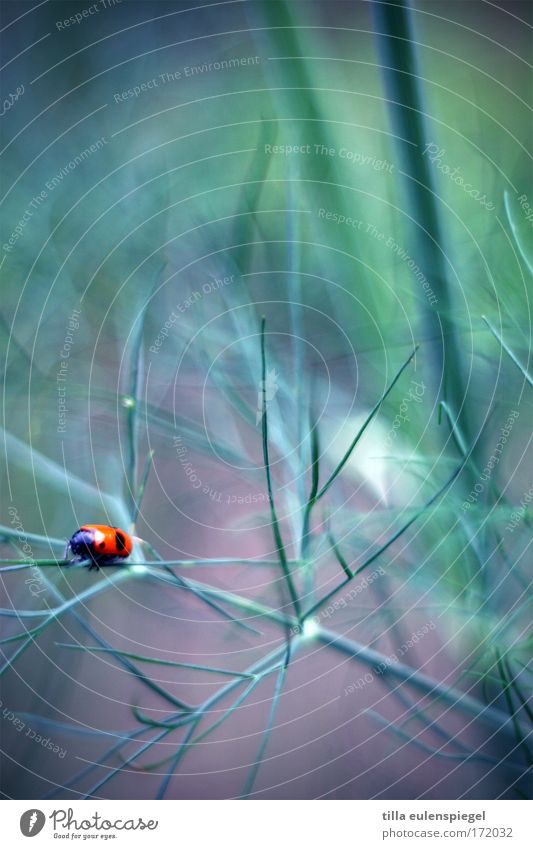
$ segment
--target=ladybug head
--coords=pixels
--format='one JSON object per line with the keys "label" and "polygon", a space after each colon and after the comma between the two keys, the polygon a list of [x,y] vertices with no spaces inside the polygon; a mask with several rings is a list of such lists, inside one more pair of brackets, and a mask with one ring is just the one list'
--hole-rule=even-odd
{"label": "ladybug head", "polygon": [[95,537],[94,530],[88,530],[80,529],[74,533],[70,541],[69,546],[74,555],[78,556],[89,555],[91,552]]}

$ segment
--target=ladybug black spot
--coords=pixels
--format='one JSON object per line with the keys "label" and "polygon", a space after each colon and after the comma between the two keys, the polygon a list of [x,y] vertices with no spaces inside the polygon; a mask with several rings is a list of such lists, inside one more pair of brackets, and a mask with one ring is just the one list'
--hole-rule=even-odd
{"label": "ladybug black spot", "polygon": [[125,540],[124,536],[120,531],[116,531],[115,536],[115,540],[117,551],[120,552],[124,551],[126,546],[125,545]]}
{"label": "ladybug black spot", "polygon": [[102,549],[105,548],[105,541],[101,541],[103,542],[100,542],[98,547],[100,548],[98,549]]}

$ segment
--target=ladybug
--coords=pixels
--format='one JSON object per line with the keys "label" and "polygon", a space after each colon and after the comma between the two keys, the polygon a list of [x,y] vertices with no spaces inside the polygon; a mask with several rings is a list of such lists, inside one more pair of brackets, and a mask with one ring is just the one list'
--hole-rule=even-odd
{"label": "ladybug", "polygon": [[89,569],[97,569],[102,565],[109,565],[126,558],[132,553],[133,545],[131,537],[121,529],[105,525],[87,524],[80,527],[72,536],[67,545],[65,552],[65,559],[67,559],[70,552],[74,555],[73,562],[77,561],[90,560]]}

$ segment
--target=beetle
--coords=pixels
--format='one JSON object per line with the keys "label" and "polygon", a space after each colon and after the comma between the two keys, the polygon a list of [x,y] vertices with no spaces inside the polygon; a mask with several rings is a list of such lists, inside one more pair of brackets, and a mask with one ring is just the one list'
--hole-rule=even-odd
{"label": "beetle", "polygon": [[132,553],[133,545],[131,537],[125,532],[119,528],[105,525],[91,524],[85,524],[74,533],[68,542],[65,552],[65,560],[72,552],[74,562],[86,560],[90,560],[89,569],[97,569],[102,565],[111,565],[127,558]]}

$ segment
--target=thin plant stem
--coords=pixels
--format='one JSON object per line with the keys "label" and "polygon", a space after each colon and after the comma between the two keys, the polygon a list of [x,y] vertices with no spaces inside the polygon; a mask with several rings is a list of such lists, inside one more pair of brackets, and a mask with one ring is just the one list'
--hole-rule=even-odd
{"label": "thin plant stem", "polygon": [[437,698],[454,708],[459,709],[479,720],[500,730],[504,730],[510,721],[509,715],[502,711],[478,700],[446,684],[439,682],[427,675],[405,664],[397,662],[391,664],[388,658],[382,653],[325,629],[320,629],[315,638],[331,648],[337,649],[352,658],[368,664],[372,668],[384,663],[385,669],[382,675],[389,675],[427,695]]}
{"label": "thin plant stem", "polygon": [[103,648],[95,646],[83,646],[74,644],[56,643],[58,647],[74,650],[79,650],[91,653],[110,653],[122,657],[142,662],[165,666],[218,674],[235,678],[255,678],[254,674],[203,665],[172,661],[108,648]]}
{"label": "thin plant stem", "polygon": [[505,342],[502,336],[498,332],[487,318],[486,316],[482,315],[482,319],[500,344],[503,349],[520,371],[523,376],[530,386],[533,386],[533,377],[529,374],[527,370],[520,362],[509,346]]}
{"label": "thin plant stem", "polygon": [[[264,617],[288,628],[293,627],[297,622],[295,617],[288,616],[275,609],[239,595],[222,590],[204,583],[200,583],[196,581],[189,580],[191,587],[199,587],[205,595],[220,599],[226,603],[259,616]],[[167,579],[155,573],[152,577],[157,580],[169,583]]]}
{"label": "thin plant stem", "polygon": [[521,240],[518,235],[518,230],[511,211],[509,192],[505,191],[504,194],[504,203],[508,220],[516,243],[523,260],[529,271],[533,276],[533,265],[531,261],[527,256],[523,247]]}
{"label": "thin plant stem", "polygon": [[510,692],[511,684],[507,679],[506,670],[503,664],[501,655],[496,647],[495,652],[497,659],[497,666],[502,682],[505,682],[502,690],[507,707],[513,726],[517,742],[521,748],[530,767],[533,766],[533,756],[527,742],[526,738],[522,733],[517,717]]}
{"label": "thin plant stem", "polygon": [[310,426],[311,458],[311,485],[308,499],[305,507],[302,531],[301,545],[302,559],[306,559],[310,543],[310,519],[312,510],[315,503],[316,503],[319,485],[319,474],[320,450],[318,432],[318,426],[316,422],[311,421]]}
{"label": "thin plant stem", "polygon": [[[432,138],[426,124],[427,109],[419,73],[413,17],[409,0],[396,0],[392,3],[371,2],[370,8],[374,18],[375,36],[386,96],[390,125],[394,138],[405,197],[405,206],[411,226],[409,238],[419,266],[426,279],[430,280],[435,302],[414,291],[425,335],[433,342],[428,360],[434,364],[432,376],[435,392],[442,392],[445,399],[449,396],[455,409],[460,409],[466,395],[461,345],[453,318],[453,291],[450,285],[445,244],[431,167],[425,153],[428,139]],[[472,443],[466,406],[462,408],[463,425],[468,441]]]}
{"label": "thin plant stem", "polygon": [[[106,643],[83,618],[77,611],[74,605],[68,610],[83,629],[105,649],[109,650],[123,667],[142,683],[173,706],[185,711],[190,710],[190,706],[175,697],[136,667],[129,659],[120,657],[117,652]],[[32,631],[27,632],[27,638],[19,653],[11,657],[4,667],[0,671],[0,675],[10,667],[17,656],[27,649],[33,641],[34,637],[39,636],[48,623],[44,622]],[[66,601],[57,588],[43,575],[43,579],[49,590],[65,605]],[[13,638],[8,638],[6,642],[14,639],[23,638],[23,635],[17,635]]]}
{"label": "thin plant stem", "polygon": [[291,646],[289,642],[287,647],[287,651],[284,663],[281,666],[277,676],[267,724],[264,731],[256,758],[253,764],[245,784],[242,795],[244,798],[248,797],[251,793],[271,735],[278,705],[284,685],[291,656]]}
{"label": "thin plant stem", "polygon": [[[102,564],[100,568],[129,568],[139,566],[145,566],[154,569],[163,568],[167,566],[174,566],[182,568],[188,568],[222,566],[231,566],[244,564],[254,566],[263,566],[268,567],[279,566],[279,560],[236,558],[207,558],[196,560],[163,560],[155,562],[151,560],[128,560],[123,563]],[[35,566],[40,567],[68,567],[72,569],[79,569],[90,565],[90,560],[74,563],[70,560],[52,559],[21,560],[12,558],[0,560],[0,563],[9,563],[9,566],[0,566],[0,573],[25,569]],[[301,560],[289,560],[290,565],[299,565]]]}
{"label": "thin plant stem", "polygon": [[346,575],[348,580],[350,580],[354,577],[354,573],[343,556],[333,535],[331,529],[328,529],[327,536],[328,541],[330,544],[336,558]]}
{"label": "thin plant stem", "polygon": [[162,800],[165,796],[170,782],[189,743],[193,734],[194,734],[201,719],[199,719],[189,727],[186,732],[184,738],[180,744],[178,744],[178,748],[169,769],[160,785],[155,799]]}
{"label": "thin plant stem", "polygon": [[[70,779],[68,787],[74,792],[78,792],[71,789],[72,785],[82,780],[96,770],[99,766],[103,766],[104,762],[122,749],[126,745],[140,736],[146,729],[142,728],[136,730],[130,734],[126,735],[126,738],[121,739],[97,761],[90,764],[77,773]],[[63,792],[65,788],[61,785],[47,793],[43,798],[46,799],[54,798],[57,794]],[[80,797],[83,794],[79,793]]]}
{"label": "thin plant stem", "polygon": [[149,474],[152,467],[155,452],[152,448],[149,452],[147,456],[140,484],[135,499],[132,517],[132,533],[135,528],[141,507],[145,489]]}
{"label": "thin plant stem", "polygon": [[343,457],[326,482],[317,494],[313,503],[320,500],[324,496],[340,473],[348,461],[359,440],[387,397],[395,386],[400,377],[415,355],[419,347],[417,344],[414,349],[398,371],[394,378],[370,412],[345,453]]}
{"label": "thin plant stem", "polygon": [[[181,588],[191,592],[199,598],[208,606],[227,619],[231,621],[238,627],[259,635],[259,631],[246,623],[234,617],[218,604],[210,600],[203,591],[201,584],[195,583],[176,574],[162,559],[152,546],[148,543],[143,543],[158,561],[160,565],[169,576],[173,583]],[[165,579],[161,576],[154,576],[161,581]]]}
{"label": "thin plant stem", "polygon": [[268,416],[266,398],[266,363],[265,340],[265,330],[266,320],[264,315],[261,321],[261,362],[262,384],[262,434],[263,456],[265,467],[273,534],[281,566],[296,615],[300,619],[301,609],[300,604],[293,581],[280,530],[274,502],[269,455],[268,434]]}
{"label": "thin plant stem", "polygon": [[[91,789],[83,798],[93,794],[114,777],[124,768],[147,751],[154,745],[159,742],[177,726],[165,726],[159,734],[134,753],[120,766],[114,768],[95,785]],[[203,716],[222,699],[243,682],[239,680],[234,680],[223,687],[189,715],[188,721],[194,722]],[[267,664],[266,674],[276,668],[268,665],[279,661],[286,649],[278,649],[249,668],[247,672],[259,674]],[[163,762],[168,761],[167,757]]]}
{"label": "thin plant stem", "polygon": [[22,536],[30,542],[43,545],[47,547],[52,546],[57,546],[64,550],[67,540],[26,532],[22,533],[6,526],[0,525],[0,536],[8,540],[15,539],[20,539]]}
{"label": "thin plant stem", "polygon": [[370,565],[388,549],[423,513],[431,507],[436,500],[440,497],[456,478],[463,467],[462,463],[452,475],[437,492],[423,507],[418,510],[412,518],[408,521],[367,559],[359,568],[354,571],[350,570],[351,574],[338,586],[325,595],[322,599],[315,604],[306,612],[305,617],[311,616],[325,604],[340,590],[344,588],[359,574]]}
{"label": "thin plant stem", "polygon": [[132,573],[128,570],[121,570],[121,571],[88,588],[76,596],[67,600],[62,604],[54,608],[43,609],[39,610],[16,610],[4,608],[0,609],[0,615],[18,618],[32,618],[47,617],[46,622],[38,627],[42,627],[57,618],[77,604],[84,603],[89,599],[96,596],[110,588],[118,585],[135,577],[135,573]]}
{"label": "thin plant stem", "polygon": [[[97,792],[103,786],[119,773],[124,771],[125,768],[170,733],[167,729],[158,734],[151,740],[144,742],[140,749],[133,753],[119,766],[110,769],[108,773],[98,781],[90,787],[90,789],[83,794],[81,798],[85,799],[93,797]],[[105,754],[103,758],[98,765],[103,765],[107,759]],[[114,752],[120,749],[115,746],[112,751]],[[112,754],[109,751],[108,755]]]}
{"label": "thin plant stem", "polygon": [[508,679],[523,709],[532,725],[533,727],[533,712],[530,708],[527,701],[522,692],[516,680],[516,676],[513,676],[509,661],[503,658],[501,663],[505,666]]}
{"label": "thin plant stem", "polygon": [[[446,759],[460,761],[465,763],[469,761],[477,761],[495,766],[501,765],[501,761],[497,759],[475,751],[465,750],[461,752],[447,752],[443,751],[445,743],[439,748],[435,748],[425,743],[421,740],[417,739],[418,736],[413,736],[387,719],[377,712],[371,709],[367,709],[363,712],[376,721],[387,730],[390,730],[406,743],[413,744],[429,755]],[[506,767],[510,769],[522,771],[524,766],[511,763],[506,763]]]}
{"label": "thin plant stem", "polygon": [[129,396],[125,399],[127,438],[127,456],[126,481],[130,504],[130,520],[133,526],[138,512],[136,503],[137,485],[138,446],[138,419],[140,392],[140,384],[143,354],[143,340],[145,321],[148,307],[152,297],[158,286],[165,263],[164,261],[159,264],[150,293],[145,299],[135,325],[131,346],[131,361],[129,379]]}

